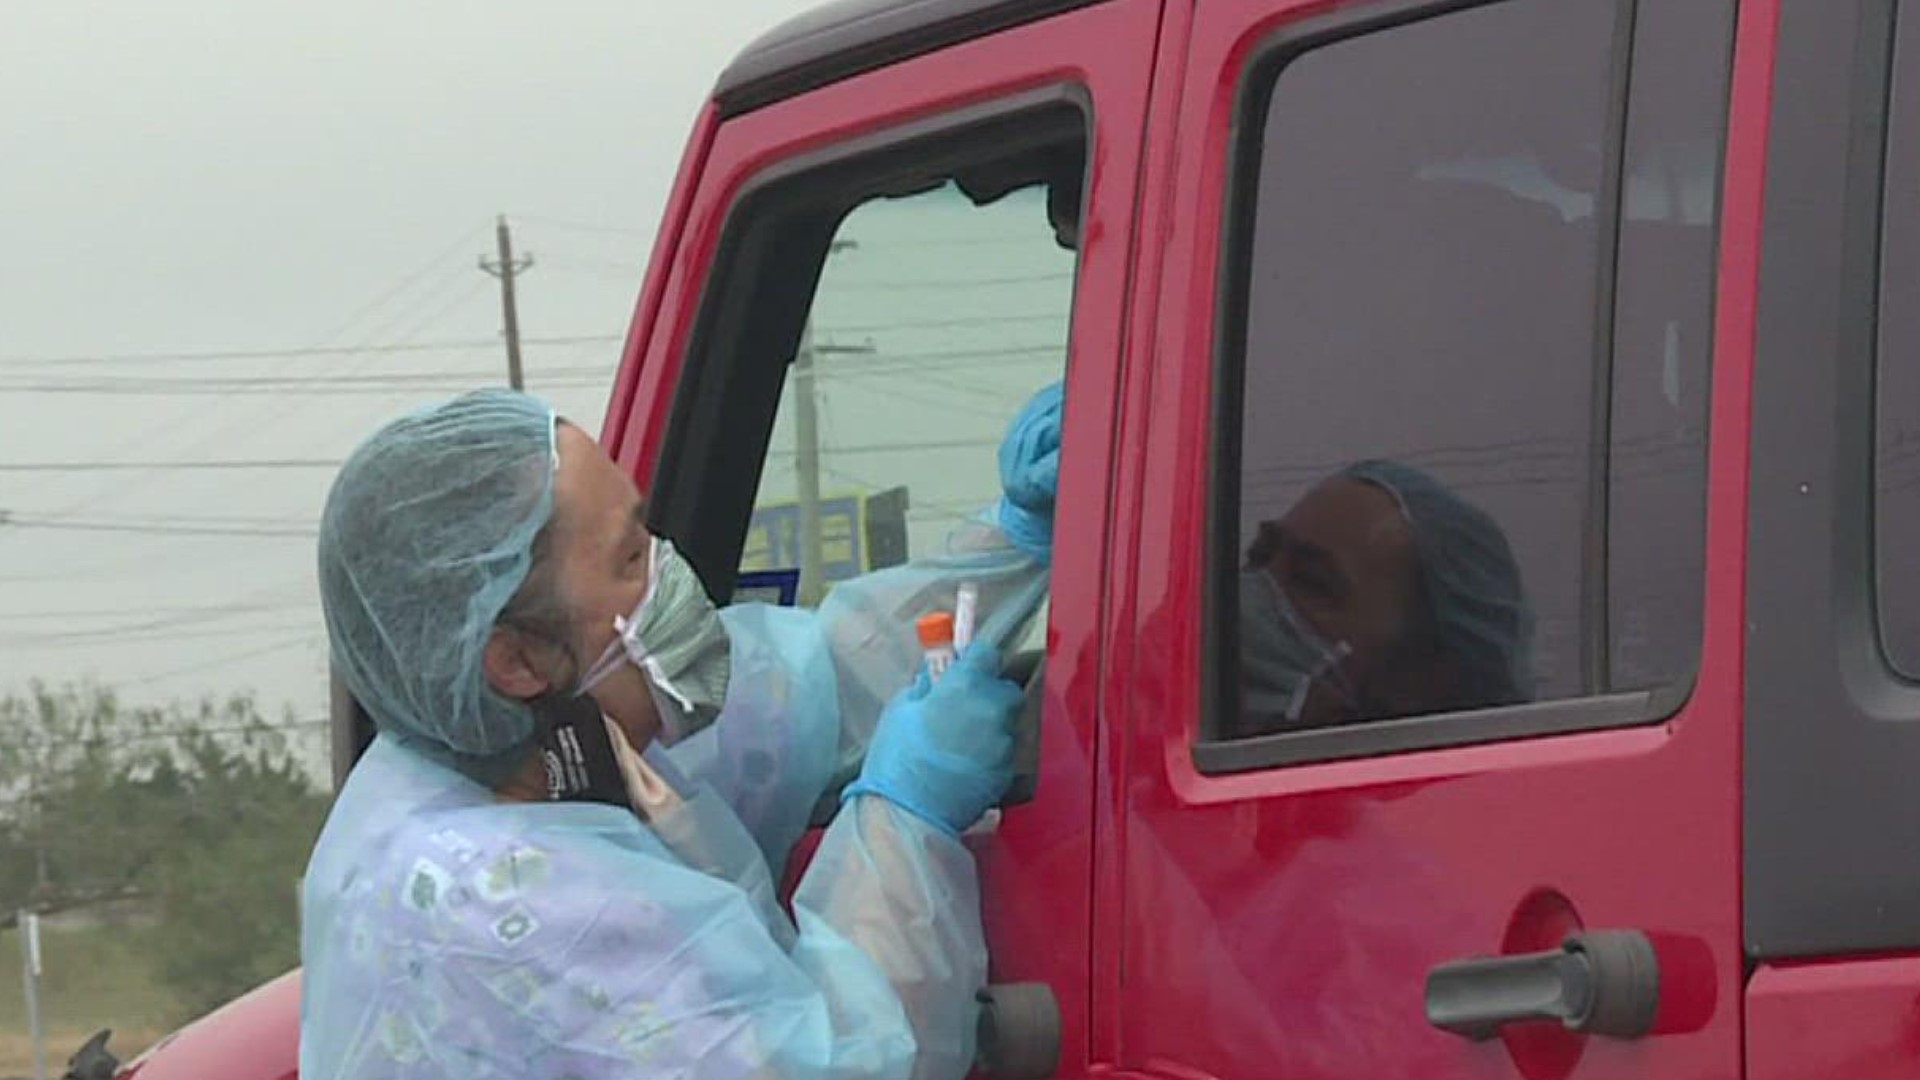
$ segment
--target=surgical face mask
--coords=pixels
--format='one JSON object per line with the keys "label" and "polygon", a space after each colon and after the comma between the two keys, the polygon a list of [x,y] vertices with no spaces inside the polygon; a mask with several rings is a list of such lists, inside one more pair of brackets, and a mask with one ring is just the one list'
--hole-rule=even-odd
{"label": "surgical face mask", "polygon": [[1239,586],[1239,617],[1242,684],[1246,709],[1254,716],[1283,718],[1288,725],[1298,725],[1315,686],[1326,686],[1350,710],[1356,710],[1357,698],[1340,665],[1353,652],[1348,642],[1329,643],[1304,620],[1281,587],[1264,570],[1242,569]]}
{"label": "surgical face mask", "polygon": [[614,618],[616,637],[584,676],[577,694],[584,695],[629,662],[642,671],[662,720],[657,741],[670,747],[715,722],[725,700],[730,674],[730,646],[721,618],[694,570],[666,539],[656,537],[651,541],[649,582],[644,596],[630,616]]}

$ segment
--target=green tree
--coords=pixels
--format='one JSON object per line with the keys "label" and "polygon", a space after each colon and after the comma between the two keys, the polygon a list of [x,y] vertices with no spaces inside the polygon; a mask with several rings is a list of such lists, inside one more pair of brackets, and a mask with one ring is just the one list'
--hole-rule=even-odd
{"label": "green tree", "polygon": [[186,808],[173,850],[147,876],[169,932],[160,936],[155,949],[159,976],[196,1015],[296,966],[299,958],[298,881],[329,805],[271,732],[260,735],[258,745],[237,749],[210,735],[194,734],[182,742],[181,778]]}
{"label": "green tree", "polygon": [[0,927],[24,906],[49,914],[122,899],[142,903],[161,920],[148,951],[183,1020],[211,1008],[296,965],[298,956],[297,882],[328,805],[289,750],[282,725],[269,723],[248,696],[166,708],[123,708],[110,691],[88,685],[51,689],[35,684],[27,695],[0,699]]}

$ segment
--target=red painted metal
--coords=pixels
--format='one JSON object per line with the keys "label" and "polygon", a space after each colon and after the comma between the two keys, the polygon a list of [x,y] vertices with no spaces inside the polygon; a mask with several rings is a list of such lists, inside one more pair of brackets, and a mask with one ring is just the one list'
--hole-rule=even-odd
{"label": "red painted metal", "polygon": [[688,142],[666,205],[636,309],[623,346],[622,359],[603,422],[600,443],[617,460],[632,466],[624,454],[626,431],[636,411],[634,404],[639,382],[637,374],[642,349],[661,302],[670,259],[679,242],[694,189],[700,180],[702,168],[717,125],[717,112],[710,103],[701,110]]}
{"label": "red painted metal", "polygon": [[1102,599],[1110,560],[1101,555],[1109,543],[1115,419],[1126,336],[1125,306],[1137,251],[1134,231],[1142,143],[1161,12],[1160,0],[1113,0],[901,63],[728,120],[716,130],[680,229],[681,243],[669,256],[662,298],[637,363],[628,362],[620,377],[635,384],[615,396],[633,403],[619,442],[619,461],[642,479],[652,472],[679,368],[728,213],[744,187],[767,169],[810,151],[974,104],[1049,86],[1075,86],[1091,103],[1091,180],[1082,228],[1068,384],[1071,399],[1057,518],[1077,557],[1058,561],[1053,580],[1040,774],[1035,802],[1008,813],[995,834],[970,839],[980,862],[995,981],[1041,981],[1054,987],[1065,1021],[1062,1075],[1074,1075],[1094,1062],[1089,1040],[1091,939],[1093,820],[1091,771],[1099,716]]}
{"label": "red painted metal", "polygon": [[296,1080],[298,1063],[300,975],[294,971],[253,991],[162,1040],[122,1069],[119,1080]]}
{"label": "red painted metal", "polygon": [[1541,889],[1564,895],[1587,925],[1652,931],[1673,961],[1671,1032],[1635,1043],[1587,1039],[1565,1076],[1735,1076],[1740,1070],[1739,791],[1748,392],[1771,21],[1766,4],[1747,4],[1743,19],[1723,236],[1713,403],[1706,632],[1697,689],[1679,716],[1658,726],[1214,777],[1201,776],[1191,762],[1202,688],[1201,623],[1208,459],[1217,282],[1232,103],[1250,51],[1283,24],[1325,10],[1323,3],[1222,0],[1197,6],[1181,96],[1176,178],[1147,197],[1172,199],[1151,379],[1130,383],[1122,443],[1133,448],[1116,517],[1140,529],[1138,546],[1114,575],[1132,594],[1110,602],[1133,619],[1114,642],[1105,725],[1121,743],[1109,791],[1125,905],[1111,949],[1120,952],[1117,1066],[1159,1076],[1530,1076],[1549,1063],[1439,1033],[1423,1022],[1425,972],[1444,960],[1498,952],[1517,907]]}
{"label": "red painted metal", "polygon": [[1748,1001],[1747,1074],[1750,1080],[1894,1080],[1912,1077],[1920,1057],[1920,957],[1902,957],[1762,968],[1751,979]]}

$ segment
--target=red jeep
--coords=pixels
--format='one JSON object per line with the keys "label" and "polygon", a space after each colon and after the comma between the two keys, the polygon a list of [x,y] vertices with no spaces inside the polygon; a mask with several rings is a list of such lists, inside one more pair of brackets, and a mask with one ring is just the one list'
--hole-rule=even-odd
{"label": "red jeep", "polygon": [[[777,596],[796,568],[827,582],[934,549],[948,524],[993,496],[992,445],[1020,400],[1064,370],[1069,400],[1052,593],[1033,713],[1038,768],[995,832],[976,836],[997,981],[1045,986],[1059,1027],[1002,1015],[998,1064],[1007,1073],[1167,1078],[1890,1078],[1920,1071],[1920,575],[1901,553],[1920,550],[1920,0],[847,0],[774,30],[724,72],[692,135],[635,316],[601,440],[652,494],[656,518],[719,595]],[[295,1074],[298,988],[292,975],[187,1029],[126,1069],[141,1080],[273,1080]],[[1323,703],[1258,704],[1246,582],[1277,584],[1327,647]],[[1457,530],[1400,490],[1397,525],[1329,507],[1357,462],[1410,467],[1480,518]],[[359,738],[343,701],[343,759]],[[1511,674],[1491,693],[1469,674]]]}

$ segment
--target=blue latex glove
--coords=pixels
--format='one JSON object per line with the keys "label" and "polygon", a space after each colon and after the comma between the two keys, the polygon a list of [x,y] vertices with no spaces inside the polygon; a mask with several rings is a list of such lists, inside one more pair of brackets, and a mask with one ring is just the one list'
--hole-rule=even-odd
{"label": "blue latex glove", "polygon": [[1015,725],[1023,696],[1019,687],[999,677],[1001,655],[990,645],[980,641],[969,648],[938,681],[930,681],[925,670],[883,710],[859,777],[843,791],[842,801],[861,794],[878,795],[956,837],[998,802],[1011,780]]}
{"label": "blue latex glove", "polygon": [[1058,381],[1035,394],[1011,423],[997,453],[1003,492],[997,515],[1003,532],[1021,550],[1043,564],[1050,561],[1055,501],[1057,493],[1065,385]]}

